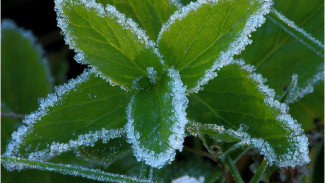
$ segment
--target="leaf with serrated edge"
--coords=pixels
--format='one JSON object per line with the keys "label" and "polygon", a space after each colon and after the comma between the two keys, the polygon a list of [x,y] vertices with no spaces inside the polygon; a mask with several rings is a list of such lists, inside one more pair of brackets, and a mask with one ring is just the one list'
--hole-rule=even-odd
{"label": "leaf with serrated edge", "polygon": [[44,51],[40,45],[36,43],[36,39],[32,32],[18,27],[12,20],[4,19],[1,24],[1,77],[1,97],[3,102],[15,113],[25,114],[37,109],[37,101],[39,97],[44,97],[51,91],[52,85],[52,79],[49,70],[48,62],[44,56]]}
{"label": "leaf with serrated edge", "polygon": [[143,161],[147,164],[154,167],[160,168],[168,162],[174,159],[177,150],[182,150],[182,145],[185,135],[184,128],[187,122],[186,114],[185,110],[187,106],[188,101],[185,94],[186,89],[183,85],[178,72],[171,67],[162,77],[159,85],[152,88],[146,91],[142,91],[133,96],[127,108],[127,119],[128,121],[126,125],[127,139],[130,144],[132,144],[133,152],[138,161]]}
{"label": "leaf with serrated edge", "polygon": [[308,151],[308,138],[304,135],[300,125],[287,113],[288,107],[274,99],[275,95],[275,91],[264,84],[265,80],[260,74],[252,72],[256,69],[250,65],[245,65],[243,60],[235,60],[232,64],[220,70],[218,77],[212,80],[205,86],[205,90],[191,96],[188,111],[189,118],[193,119],[204,124],[198,126],[197,128],[208,128],[213,131],[205,130],[211,135],[214,130],[217,136],[225,138],[219,140],[233,141],[234,138],[240,141],[242,145],[249,145],[260,150],[262,154],[266,157],[271,165],[275,164],[281,167],[294,166],[306,164],[309,160]]}
{"label": "leaf with serrated edge", "polygon": [[246,45],[251,43],[248,37],[254,31],[265,21],[264,15],[269,12],[272,1],[268,0],[247,0],[235,1],[201,0],[190,4],[182,8],[172,15],[169,21],[164,24],[158,38],[158,48],[166,61],[167,65],[173,66],[179,70],[184,84],[188,86],[188,93],[197,92],[202,88],[200,87],[208,82],[208,81],[216,76],[215,70],[218,70],[231,61],[233,56],[240,53],[244,49]]}
{"label": "leaf with serrated edge", "polygon": [[167,21],[172,13],[176,11],[178,6],[181,5],[175,1],[165,0],[154,1],[150,0],[127,0],[123,1],[119,0],[95,0],[98,2],[104,5],[104,6],[108,4],[113,5],[119,11],[124,14],[128,17],[131,18],[143,28],[152,40],[156,40],[159,32],[163,23]]}
{"label": "leaf with serrated edge", "polygon": [[285,1],[276,1],[271,13],[267,17],[266,23],[256,32],[252,34],[252,39],[254,44],[248,46],[239,57],[244,58],[246,62],[252,64],[256,67],[258,72],[268,79],[267,84],[271,87],[275,89],[277,95],[281,96],[285,88],[289,85],[293,74],[298,74],[298,82],[297,86],[287,103],[294,103],[305,95],[309,93],[313,92],[313,86],[322,82],[324,77],[324,43],[319,40],[324,40],[324,2],[321,0],[310,1],[298,0],[287,0]]}
{"label": "leaf with serrated edge", "polygon": [[17,131],[13,133],[11,143],[7,146],[7,150],[4,155],[7,156],[18,156],[22,158],[26,158],[36,160],[46,160],[63,152],[69,151],[80,146],[88,146],[92,145],[99,140],[106,141],[113,138],[120,137],[124,132],[123,128],[126,122],[124,118],[125,114],[125,108],[130,99],[131,93],[126,93],[118,87],[111,86],[104,80],[100,78],[92,70],[86,71],[75,79],[70,80],[67,84],[55,88],[55,93],[40,101],[40,108],[26,117],[23,121],[24,125],[21,126]]}
{"label": "leaf with serrated edge", "polygon": [[101,77],[111,82],[111,84],[118,84],[125,89],[130,89],[133,80],[142,76],[147,76],[146,69],[151,66],[159,73],[162,71],[163,63],[153,41],[151,41],[144,31],[131,19],[125,17],[125,15],[116,10],[114,6],[108,5],[104,8],[102,4],[96,3],[95,0],[55,0],[55,7],[58,18],[58,25],[62,30],[65,36],[66,43],[77,52],[75,58],[78,63],[89,64],[97,70],[97,73],[101,73]]}

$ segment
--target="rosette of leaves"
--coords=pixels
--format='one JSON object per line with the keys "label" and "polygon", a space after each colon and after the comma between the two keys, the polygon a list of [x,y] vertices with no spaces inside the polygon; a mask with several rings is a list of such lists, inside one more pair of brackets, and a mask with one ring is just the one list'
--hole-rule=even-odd
{"label": "rosette of leaves", "polygon": [[[160,168],[174,160],[177,151],[182,151],[185,135],[193,135],[201,138],[209,153],[210,148],[206,141],[206,136],[218,143],[227,143],[236,144],[228,151],[245,146],[258,149],[269,164],[281,167],[302,165],[309,162],[308,149],[308,139],[304,134],[300,124],[290,116],[286,102],[292,99],[296,78],[282,96],[264,84],[267,80],[257,73],[254,66],[245,64],[253,62],[251,58],[233,60],[247,45],[252,43],[251,34],[266,21],[266,14],[281,23],[289,21],[273,8],[271,0],[246,0],[234,1],[200,0],[183,6],[180,2],[164,0],[149,1],[79,0],[55,0],[58,25],[62,30],[66,43],[76,52],[75,61],[90,66],[83,74],[64,85],[55,88],[55,92],[40,100],[39,109],[25,117],[24,124],[12,135],[12,140],[3,156],[3,163],[8,170],[34,168],[79,176],[102,181],[118,181],[140,182],[152,181],[152,169],[148,170],[147,176],[133,177],[111,173],[92,168],[99,164],[109,168],[117,162],[131,150],[137,161],[142,161],[145,173],[149,167]],[[315,39],[304,31],[292,26],[306,42]],[[227,161],[233,171],[232,161],[225,151],[218,158]],[[316,54],[321,57],[323,52],[318,49]],[[317,73],[317,67],[312,72]]]}

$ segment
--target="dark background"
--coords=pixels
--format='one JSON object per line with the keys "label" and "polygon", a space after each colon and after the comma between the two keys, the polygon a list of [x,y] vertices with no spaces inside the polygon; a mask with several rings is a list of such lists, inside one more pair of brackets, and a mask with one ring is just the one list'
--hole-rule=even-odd
{"label": "dark background", "polygon": [[[51,62],[50,65],[55,67],[58,62],[67,62],[67,66],[66,70],[67,74],[67,79],[74,78],[81,73],[86,66],[78,64],[73,60],[74,52],[68,48],[64,41],[61,31],[57,26],[56,15],[54,8],[54,0],[1,0],[1,19],[8,18],[14,20],[18,26],[32,31],[46,52],[46,56],[51,57],[49,60]],[[61,55],[61,57],[52,58],[51,54],[52,55]],[[62,81],[55,84],[62,84],[65,82]],[[53,69],[57,69],[52,67],[52,71],[57,72]]]}

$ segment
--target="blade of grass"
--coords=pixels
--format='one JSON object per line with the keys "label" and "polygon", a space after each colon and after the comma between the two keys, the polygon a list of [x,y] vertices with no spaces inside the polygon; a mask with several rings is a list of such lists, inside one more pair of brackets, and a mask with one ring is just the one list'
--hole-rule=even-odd
{"label": "blade of grass", "polygon": [[233,175],[234,178],[236,183],[244,183],[244,182],[235,164],[231,158],[231,157],[227,155],[226,157],[226,161],[229,166],[230,170],[232,171]]}
{"label": "blade of grass", "polygon": [[267,164],[268,166],[267,160],[264,159],[257,169],[253,177],[252,178],[249,183],[258,183],[260,179],[267,167]]}

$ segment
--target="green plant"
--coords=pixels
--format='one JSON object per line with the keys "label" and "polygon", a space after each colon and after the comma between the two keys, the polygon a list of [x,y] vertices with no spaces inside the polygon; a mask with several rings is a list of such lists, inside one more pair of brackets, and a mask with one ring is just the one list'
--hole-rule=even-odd
{"label": "green plant", "polygon": [[[149,1],[79,0],[55,0],[58,24],[62,30],[66,43],[76,52],[75,61],[90,66],[80,76],[59,87],[55,87],[54,92],[39,102],[39,108],[24,118],[23,123],[13,135],[11,140],[2,156],[2,164],[9,170],[19,170],[30,168],[78,176],[100,181],[117,182],[137,182],[168,181],[181,176],[174,182],[190,180],[212,182],[225,180],[227,171],[232,171],[236,182],[244,182],[234,163],[249,149],[257,149],[264,159],[253,177],[251,182],[259,182],[266,168],[303,166],[309,162],[308,139],[303,132],[315,128],[309,122],[318,114],[323,124],[323,102],[308,108],[309,113],[302,113],[301,103],[325,97],[322,91],[324,47],[319,40],[323,40],[323,2],[315,0],[307,9],[304,1],[276,1],[274,7],[271,0],[201,1],[191,3],[163,0]],[[2,21],[2,67],[15,69],[19,63],[36,69],[24,74],[26,67],[20,67],[19,76],[13,71],[5,69],[2,75],[10,85],[2,85],[6,94],[2,101],[2,110],[25,114],[35,109],[34,99],[45,96],[51,88],[47,73],[39,63],[23,62],[26,57],[34,61],[42,60],[41,54],[26,34],[8,21]],[[23,89],[33,86],[30,94],[11,94],[18,90],[13,83],[26,76],[38,76],[29,80],[33,84],[19,85]],[[295,23],[279,12],[287,13],[292,3],[297,3],[297,12],[293,11]],[[176,152],[184,150],[201,155],[197,159],[183,152],[183,158],[175,159]],[[171,167],[187,167],[181,173],[167,172]],[[17,49],[15,39],[23,41],[22,48]],[[185,137],[189,137],[190,145],[183,146]],[[294,114],[303,124],[303,128],[290,114]],[[205,161],[201,156],[209,157],[213,163]],[[304,100],[304,95],[313,99]],[[180,177],[187,174],[194,177]]]}

